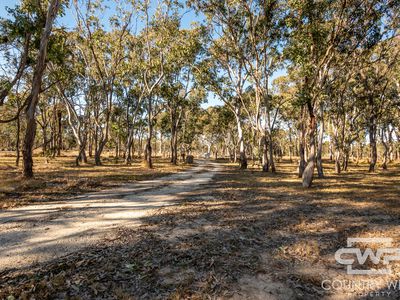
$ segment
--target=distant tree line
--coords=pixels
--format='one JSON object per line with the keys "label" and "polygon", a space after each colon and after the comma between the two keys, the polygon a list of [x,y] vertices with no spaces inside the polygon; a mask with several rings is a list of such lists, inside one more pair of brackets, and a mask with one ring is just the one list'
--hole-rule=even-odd
{"label": "distant tree line", "polygon": [[[64,148],[77,150],[76,164],[87,162],[88,155],[100,166],[106,149],[113,149],[114,156],[123,158],[126,164],[131,164],[133,156],[142,157],[150,169],[153,165],[152,158],[156,155],[168,156],[174,165],[192,151],[213,153],[214,157],[228,156],[243,169],[247,168],[249,158],[266,172],[276,172],[275,161],[284,155],[298,160],[298,173],[304,187],[310,187],[315,173],[322,178],[324,174],[322,155],[328,155],[334,161],[337,174],[347,170],[351,158],[358,161],[368,156],[370,173],[376,169],[379,157],[384,170],[394,160],[399,159],[400,143],[400,50],[399,1],[353,0],[317,1],[248,0],[228,1],[211,0],[171,1],[117,1],[110,19],[102,18],[107,10],[104,1],[23,0],[20,5],[8,9],[9,18],[0,20],[1,85],[0,90],[0,148],[17,151],[17,166],[22,152],[24,177],[33,177],[33,150],[40,147],[44,155],[58,156]],[[190,9],[198,12],[200,21],[188,28],[181,27],[185,12]],[[74,16],[75,26],[69,30],[54,22],[67,11]],[[219,99],[225,105],[206,109],[201,106],[210,96]],[[284,72],[284,76],[275,78],[276,72]]]}

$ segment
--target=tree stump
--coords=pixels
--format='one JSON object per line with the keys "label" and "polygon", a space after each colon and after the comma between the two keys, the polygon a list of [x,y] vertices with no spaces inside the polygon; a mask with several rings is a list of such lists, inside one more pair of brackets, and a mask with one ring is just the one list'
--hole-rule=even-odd
{"label": "tree stump", "polygon": [[192,155],[187,155],[185,161],[187,164],[193,164],[194,162],[194,156]]}

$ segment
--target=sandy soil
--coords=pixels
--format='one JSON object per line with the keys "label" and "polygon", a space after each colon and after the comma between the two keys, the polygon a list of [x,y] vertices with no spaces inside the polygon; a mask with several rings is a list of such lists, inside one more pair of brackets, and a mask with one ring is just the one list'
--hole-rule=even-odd
{"label": "sandy soil", "polygon": [[134,226],[141,223],[140,218],[163,206],[175,205],[179,198],[209,182],[218,169],[217,165],[210,162],[199,161],[198,165],[187,171],[153,180],[143,181],[133,184],[128,184],[114,189],[83,195],[67,201],[36,205],[31,205],[8,210],[0,211],[0,271],[11,268],[20,268],[56,258],[94,244],[101,239],[108,238],[112,239],[112,230],[120,226]]}

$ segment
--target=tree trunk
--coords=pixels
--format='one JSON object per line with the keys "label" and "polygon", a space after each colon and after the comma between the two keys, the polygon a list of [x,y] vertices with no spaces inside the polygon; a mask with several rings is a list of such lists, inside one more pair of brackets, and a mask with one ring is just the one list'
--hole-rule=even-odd
{"label": "tree trunk", "polygon": [[382,169],[385,170],[387,170],[388,157],[389,149],[388,144],[386,140],[385,133],[385,128],[382,128],[381,132],[381,136],[382,144],[384,148],[383,157]]}
{"label": "tree trunk", "polygon": [[81,147],[80,154],[80,161],[86,164],[87,164],[88,160],[87,162],[86,148],[85,150],[86,146],[86,141],[84,146],[83,144]]}
{"label": "tree trunk", "polygon": [[132,127],[129,131],[128,137],[125,148],[125,163],[126,165],[130,165],[132,161],[132,154],[131,156],[132,150],[131,152],[132,148],[133,138],[134,133]]}
{"label": "tree trunk", "polygon": [[301,178],[302,178],[306,166],[305,153],[305,147],[302,141],[300,139],[299,150],[299,160],[298,173],[298,177]]}
{"label": "tree trunk", "polygon": [[120,146],[121,142],[120,137],[118,134],[115,150],[115,158],[118,159],[119,159],[120,153]]}
{"label": "tree trunk", "polygon": [[[302,178],[306,165],[305,154],[305,132],[304,119],[302,119],[301,127],[300,131],[299,146],[299,157],[298,176],[300,178]],[[302,115],[303,117],[303,113],[302,111]]]}
{"label": "tree trunk", "polygon": [[341,162],[340,164],[341,157],[339,148],[336,148],[335,153],[335,171],[338,175],[339,174],[341,173]]}
{"label": "tree trunk", "polygon": [[359,143],[357,143],[356,154],[356,166],[360,165],[359,164],[360,156],[360,147]]}
{"label": "tree trunk", "polygon": [[47,152],[47,145],[48,141],[47,134],[46,126],[43,126],[42,129],[42,135],[43,139],[42,152],[43,156],[45,156]]}
{"label": "tree trunk", "polygon": [[16,139],[16,162],[15,162],[17,167],[19,166],[20,156],[20,124],[21,126],[20,121],[21,123],[19,116],[16,121],[17,121]]}
{"label": "tree trunk", "polygon": [[51,131],[51,149],[52,153],[51,154],[54,159],[56,157],[57,147],[57,136],[56,132],[57,126],[57,115],[56,104],[54,100],[53,107],[53,119]]}
{"label": "tree trunk", "polygon": [[174,140],[174,162],[172,162],[176,165],[177,164],[178,156],[178,140],[177,131],[175,131]]}
{"label": "tree trunk", "polygon": [[157,154],[157,149],[158,151],[157,146],[157,132],[158,131],[154,132],[153,136],[154,144],[153,142],[154,149],[152,149],[152,154],[153,152],[156,156]]}
{"label": "tree trunk", "polygon": [[82,162],[86,164],[87,164],[87,157],[86,152],[84,147],[81,152],[81,162]]}
{"label": "tree trunk", "polygon": [[395,152],[394,159],[397,160],[395,161],[400,160],[400,130],[399,132],[395,131],[395,134],[397,138],[397,143],[395,144],[398,144],[394,146],[395,148]]}
{"label": "tree trunk", "polygon": [[135,153],[136,149],[135,145],[135,141],[133,138],[132,145],[130,151],[131,152],[128,152],[132,159],[135,158]]}
{"label": "tree trunk", "polygon": [[101,155],[103,151],[104,147],[106,143],[106,142],[102,141],[104,142],[100,142],[98,147],[95,151],[94,160],[95,158],[95,165],[97,166],[101,166],[102,164],[101,159]]}
{"label": "tree trunk", "polygon": [[394,156],[393,149],[394,149],[393,144],[393,133],[394,129],[393,128],[388,130],[388,139],[389,147],[388,158],[390,163],[394,160]]}
{"label": "tree trunk", "polygon": [[89,157],[93,157],[93,135],[92,128],[90,128],[89,133],[89,138],[88,136],[89,141],[88,150]]}
{"label": "tree trunk", "polygon": [[[106,123],[105,133],[103,130],[100,136],[100,141],[98,141],[98,145],[95,150],[95,164],[96,166],[100,166],[102,165],[101,158],[102,153],[108,141],[109,137],[109,113],[107,112],[108,114],[106,118]],[[107,111],[111,111],[111,108],[110,110]]]}
{"label": "tree trunk", "polygon": [[160,131],[160,139],[159,152],[159,156],[162,158],[164,158],[163,152],[164,154],[163,147],[163,136],[161,130]]}
{"label": "tree trunk", "polygon": [[172,131],[172,130],[171,128],[171,132],[170,147],[170,154],[171,152],[170,163],[171,163],[175,165],[176,164],[176,160],[174,156],[175,155],[174,146],[174,135]]}
{"label": "tree trunk", "polygon": [[273,143],[271,133],[269,136],[269,163],[271,170],[272,173],[276,173],[276,170],[274,162],[273,151]]}
{"label": "tree trunk", "polygon": [[184,162],[186,161],[186,150],[182,145],[181,147],[181,161]]}
{"label": "tree trunk", "polygon": [[269,168],[268,153],[268,143],[266,134],[263,135],[263,140],[262,144],[263,148],[262,155],[262,168],[263,172],[269,172]]}
{"label": "tree trunk", "polygon": [[293,161],[292,157],[293,153],[292,153],[293,148],[292,133],[290,128],[289,131],[289,149],[288,147],[289,155],[289,162],[292,163]]}
{"label": "tree trunk", "polygon": [[375,171],[375,167],[377,160],[377,152],[376,133],[376,129],[375,118],[373,114],[371,114],[369,121],[369,129],[370,155],[370,159],[369,172],[373,172]]}
{"label": "tree trunk", "polygon": [[247,160],[245,150],[244,139],[243,135],[242,126],[239,114],[236,114],[237,127],[238,133],[239,150],[240,156],[239,158],[240,162],[240,169],[247,169]]}
{"label": "tree trunk", "polygon": [[333,130],[334,137],[333,138],[333,142],[335,150],[335,172],[338,174],[342,173],[341,172],[341,150],[339,142],[339,138],[338,125],[337,123],[333,124],[332,122]]}
{"label": "tree trunk", "polygon": [[318,138],[317,160],[317,167],[318,177],[323,179],[324,175],[322,161],[323,140],[324,130],[324,118],[323,105],[321,102],[320,107],[320,122]]}
{"label": "tree trunk", "polygon": [[80,145],[79,146],[79,151],[75,161],[76,162],[76,166],[79,166],[80,162],[82,162],[87,163],[87,159],[85,151],[86,146],[86,142],[84,142]]}
{"label": "tree trunk", "polygon": [[347,146],[346,146],[344,150],[343,161],[343,171],[347,171],[348,169],[349,160],[350,156],[350,152]]}
{"label": "tree trunk", "polygon": [[171,120],[172,124],[171,125],[171,139],[170,143],[171,153],[171,158],[170,162],[174,165],[177,165],[177,135],[176,137],[177,132],[175,124],[175,118],[172,117]]}
{"label": "tree trunk", "polygon": [[99,142],[99,144],[95,151],[95,165],[97,166],[101,166],[102,164],[101,159],[101,155],[108,141],[108,127],[106,130],[106,134],[104,137],[102,133],[102,135],[101,139]]}
{"label": "tree trunk", "polygon": [[32,151],[35,138],[36,128],[35,111],[36,105],[33,104],[31,99],[31,105],[29,105],[26,114],[26,130],[24,139],[23,152],[23,168],[24,166],[23,174],[25,178],[33,178],[33,166]]}
{"label": "tree trunk", "polygon": [[60,110],[57,112],[58,120],[58,129],[57,138],[58,136],[57,143],[57,156],[61,156],[62,144],[62,113]]}
{"label": "tree trunk", "polygon": [[151,144],[153,132],[153,127],[152,120],[153,122],[152,113],[152,101],[150,96],[148,99],[148,136],[146,145],[145,150],[145,159],[146,167],[150,169],[153,168],[152,157],[152,148]]}
{"label": "tree trunk", "polygon": [[52,0],[50,4],[47,12],[45,28],[43,30],[41,37],[38,56],[36,61],[37,61],[34,71],[32,83],[32,88],[27,103],[26,112],[26,130],[24,139],[23,154],[23,161],[24,163],[23,174],[25,178],[33,178],[33,163],[32,154],[36,131],[36,123],[35,114],[41,88],[42,78],[46,66],[47,48],[54,20],[58,12],[60,1],[58,0]]}
{"label": "tree trunk", "polygon": [[143,146],[143,132],[140,132],[139,134],[138,149],[138,158],[141,158],[142,154]]}
{"label": "tree trunk", "polygon": [[145,159],[146,165],[146,167],[150,169],[153,168],[152,159],[152,152],[151,139],[150,136],[147,140],[145,150],[145,155],[146,161]]}
{"label": "tree trunk", "polygon": [[307,162],[307,165],[303,173],[302,179],[302,183],[303,187],[307,187],[307,188],[311,187],[313,179],[314,173],[316,153],[315,141],[316,123],[316,119],[312,108],[310,103],[309,106],[310,121],[309,126],[309,154]]}
{"label": "tree trunk", "polygon": [[[94,126],[93,144],[94,155],[95,156],[96,156],[96,152],[97,152],[99,146],[98,137],[99,133],[98,135],[98,127],[96,123]],[[96,157],[95,160],[96,162]]]}

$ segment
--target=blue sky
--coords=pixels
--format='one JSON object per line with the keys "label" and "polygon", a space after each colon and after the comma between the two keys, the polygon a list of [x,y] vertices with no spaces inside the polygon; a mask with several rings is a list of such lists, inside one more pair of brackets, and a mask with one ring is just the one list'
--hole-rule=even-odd
{"label": "blue sky", "polygon": [[[186,8],[182,12],[183,16],[182,21],[182,27],[189,28],[192,22],[200,21],[203,19],[201,16],[197,16],[195,12]],[[68,8],[65,15],[61,18],[58,18],[57,22],[59,25],[63,25],[69,28],[73,27],[75,23],[71,8]],[[20,3],[20,0],[1,0],[0,9],[0,17],[7,17],[7,13],[5,9],[7,7],[11,8]],[[115,1],[111,0],[105,0],[104,3],[108,8],[103,15],[105,19],[109,19],[115,11]],[[153,3],[156,3],[156,1],[152,0]],[[104,22],[105,24],[108,22]]]}
{"label": "blue sky", "polygon": [[11,7],[11,8],[15,6],[20,1],[12,0],[1,0],[0,9],[0,17],[5,17],[7,16],[6,12],[5,7]]}
{"label": "blue sky", "polygon": [[[183,15],[182,20],[182,28],[189,28],[193,22],[200,22],[203,20],[202,16],[198,16],[194,11],[188,11],[186,7],[182,12]],[[57,20],[57,24],[65,26],[69,28],[74,27],[75,22],[71,8],[68,8],[65,15]],[[4,7],[13,7],[21,2],[17,0],[1,0],[0,9],[0,17],[7,17],[7,13]],[[110,18],[115,10],[115,2],[111,0],[105,0],[105,4],[109,8],[104,13],[104,19]],[[208,103],[204,104],[203,107],[223,104],[217,98],[210,94],[208,98]],[[286,69],[281,69],[274,73],[272,77],[270,83],[275,78],[286,74]],[[107,21],[103,23],[108,23]]]}

